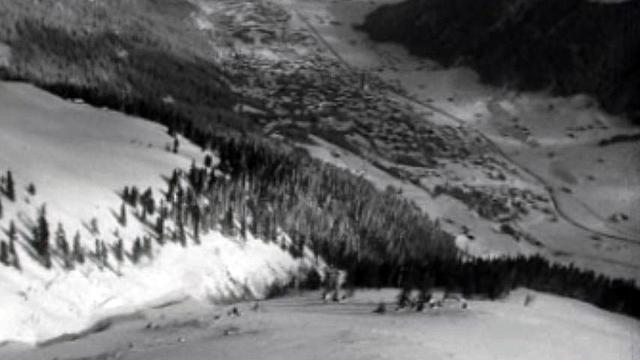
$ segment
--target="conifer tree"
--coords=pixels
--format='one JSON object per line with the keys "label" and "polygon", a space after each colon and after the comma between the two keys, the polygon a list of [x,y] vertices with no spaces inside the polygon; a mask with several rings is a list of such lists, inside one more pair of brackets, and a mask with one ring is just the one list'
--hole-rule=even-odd
{"label": "conifer tree", "polygon": [[12,220],[11,219],[9,226],[8,235],[10,244],[15,242],[17,239],[17,232],[15,224],[16,223]]}
{"label": "conifer tree", "polygon": [[137,205],[139,196],[139,192],[136,186],[132,186],[132,187],[130,191],[130,205],[135,208]]}
{"label": "conifer tree", "polygon": [[247,221],[246,214],[243,214],[240,219],[240,234],[243,240],[247,240]]}
{"label": "conifer tree", "polygon": [[98,227],[98,222],[97,218],[93,217],[90,221],[90,226],[89,224],[90,230],[90,231],[93,235],[97,235],[100,234],[99,225]]}
{"label": "conifer tree", "polygon": [[191,206],[193,223],[194,236],[194,240],[198,245],[200,242],[200,234],[201,218],[201,214],[200,207],[196,205]]}
{"label": "conifer tree", "polygon": [[56,243],[56,245],[59,251],[64,255],[68,254],[69,253],[69,249],[65,231],[62,224],[58,223],[55,235]]}
{"label": "conifer tree", "polygon": [[122,192],[122,197],[123,201],[124,201],[130,204],[130,196],[129,187],[127,186],[125,186]]}
{"label": "conifer tree", "polygon": [[109,255],[108,250],[107,252],[107,247],[104,241],[100,241],[100,248],[101,248],[100,252],[102,265],[105,267],[108,265]]}
{"label": "conifer tree", "polygon": [[183,247],[186,247],[187,245],[186,231],[185,230],[184,222],[180,216],[177,224],[178,228],[178,232],[177,236],[180,243]]}
{"label": "conifer tree", "polygon": [[139,260],[141,255],[142,249],[142,247],[141,242],[139,237],[137,237],[134,242],[132,246],[131,254],[133,263],[137,263]]}
{"label": "conifer tree", "polygon": [[34,229],[33,233],[34,239],[33,245],[36,251],[41,257],[43,260],[45,267],[49,268],[51,267],[50,252],[50,234],[48,224],[46,217],[46,207],[43,205],[40,210],[38,215],[37,224]]}
{"label": "conifer tree", "polygon": [[58,223],[58,225],[55,236],[56,240],[56,245],[62,256],[65,269],[71,269],[73,265],[72,266],[72,261],[68,243],[64,229],[61,223]]}
{"label": "conifer tree", "polygon": [[124,258],[123,252],[124,254],[123,240],[119,237],[113,248],[114,255],[115,257],[118,262],[122,262]]}
{"label": "conifer tree", "polygon": [[230,205],[225,212],[224,217],[221,223],[222,231],[222,233],[228,236],[234,236],[235,234],[235,227],[233,214],[233,210]]}
{"label": "conifer tree", "polygon": [[177,135],[174,139],[173,144],[172,151],[174,154],[178,153],[180,143],[179,145],[179,141]]}
{"label": "conifer tree", "polygon": [[81,244],[81,237],[79,232],[75,232],[77,233],[74,235],[73,244],[73,248],[72,252],[73,258],[77,263],[83,264],[85,260],[84,251]]}
{"label": "conifer tree", "polygon": [[11,171],[7,171],[6,182],[6,186],[5,191],[6,195],[10,200],[11,201],[15,201],[15,185],[12,173]]}
{"label": "conifer tree", "polygon": [[177,169],[175,169],[172,173],[172,175],[168,183],[168,190],[166,196],[166,200],[170,202],[172,201],[179,181],[179,174]]}
{"label": "conifer tree", "polygon": [[99,262],[100,262],[102,257],[101,254],[102,249],[101,244],[99,239],[95,239],[94,244],[94,252],[93,256],[94,256],[96,261]]}
{"label": "conifer tree", "polygon": [[160,245],[164,244],[165,227],[164,225],[165,219],[163,214],[161,213],[156,220],[156,224],[155,228],[157,236],[158,242]]}
{"label": "conifer tree", "polygon": [[144,206],[141,206],[140,214],[140,218],[142,222],[146,222],[147,214],[147,207],[143,205]]}
{"label": "conifer tree", "polygon": [[197,189],[198,171],[197,167],[196,166],[195,160],[192,160],[189,171],[188,175],[188,179],[191,186],[195,189]]}
{"label": "conifer tree", "polygon": [[143,208],[148,214],[153,215],[155,211],[155,202],[154,202],[152,189],[150,187],[145,190],[145,191],[140,197],[140,202]]}
{"label": "conifer tree", "polygon": [[153,253],[152,252],[152,242],[150,237],[146,236],[144,236],[143,239],[143,251],[146,256],[150,258],[152,258]]}
{"label": "conifer tree", "polygon": [[4,265],[8,266],[10,262],[9,255],[9,251],[7,243],[4,241],[0,241],[0,263],[4,264]]}
{"label": "conifer tree", "polygon": [[127,215],[126,206],[124,202],[121,205],[120,210],[119,219],[118,219],[121,226],[126,227],[127,225]]}
{"label": "conifer tree", "polygon": [[[19,269],[21,268],[20,263],[17,252],[15,246],[15,236],[9,238],[9,246],[8,244],[9,250],[10,260],[11,264],[14,268]],[[15,227],[14,230],[15,232]]]}

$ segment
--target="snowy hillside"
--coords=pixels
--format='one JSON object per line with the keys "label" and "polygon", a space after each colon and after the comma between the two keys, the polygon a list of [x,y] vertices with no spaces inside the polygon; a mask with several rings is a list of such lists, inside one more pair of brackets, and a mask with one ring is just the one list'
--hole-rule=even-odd
{"label": "snowy hillside", "polygon": [[[8,240],[11,221],[15,224],[17,237],[15,246],[21,272],[10,266],[0,265],[0,339],[32,342],[66,332],[77,331],[99,317],[112,312],[135,308],[159,298],[187,296],[221,299],[264,294],[267,286],[276,281],[286,281],[301,263],[277,246],[249,239],[245,242],[226,237],[215,231],[201,236],[202,245],[187,247],[169,243],[160,249],[156,248],[134,265],[132,261],[111,261],[106,268],[94,260],[76,265],[73,271],[64,270],[62,261],[54,257],[52,270],[45,269],[36,259],[29,243],[39,209],[44,205],[51,235],[61,223],[69,242],[77,233],[88,253],[94,249],[94,242],[100,240],[110,249],[121,238],[127,255],[136,237],[151,237],[149,229],[134,216],[134,209],[127,208],[129,221],[123,226],[117,215],[122,203],[118,193],[126,184],[145,189],[150,186],[156,194],[164,182],[162,176],[168,176],[174,168],[187,168],[192,161],[202,162],[205,154],[184,139],[180,139],[177,155],[164,149],[173,147],[173,140],[162,126],[140,119],[65,101],[28,85],[15,83],[0,83],[0,145],[0,168],[4,174],[9,169],[15,182],[15,202],[2,195],[3,214],[0,220],[0,240]],[[34,184],[35,194],[27,192],[28,184]]]}
{"label": "snowy hillside", "polygon": [[[158,309],[150,309],[120,320],[113,319],[111,327],[104,332],[87,334],[74,341],[58,340],[43,347],[28,349],[13,344],[0,349],[0,357],[14,360],[59,359],[144,359],[163,360],[186,359],[192,360],[231,359],[387,359],[542,360],[608,360],[635,359],[639,352],[640,330],[638,321],[621,317],[572,300],[519,289],[502,302],[470,301],[467,311],[455,306],[420,313],[391,310],[393,305],[388,304],[386,315],[371,312],[379,301],[392,302],[396,290],[358,291],[353,299],[343,304],[322,304],[317,292],[265,301],[256,307],[254,303],[235,304],[226,308],[214,308],[194,302],[186,302]],[[227,311],[236,307],[242,316],[228,316]]]}

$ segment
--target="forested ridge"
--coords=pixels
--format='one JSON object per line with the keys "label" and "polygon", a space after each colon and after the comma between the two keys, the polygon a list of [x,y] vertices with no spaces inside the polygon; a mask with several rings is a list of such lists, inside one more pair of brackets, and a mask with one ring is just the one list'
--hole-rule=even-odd
{"label": "forested ridge", "polygon": [[637,59],[640,54],[640,27],[637,20],[640,15],[640,1],[627,1],[613,4],[597,1],[575,0],[558,1],[552,0],[494,0],[481,2],[472,0],[409,0],[401,3],[383,6],[368,15],[361,28],[375,40],[401,42],[413,53],[432,58],[448,66],[455,64],[469,66],[477,71],[483,80],[491,84],[525,90],[549,90],[560,95],[587,93],[596,98],[606,110],[619,114],[625,114],[640,123],[640,68]]}
{"label": "forested ridge", "polygon": [[[120,33],[108,29],[79,35],[75,30],[27,17],[15,21],[15,26],[1,32],[0,40],[12,47],[12,63],[1,69],[3,78],[31,82],[65,98],[80,98],[91,104],[141,116],[168,126],[171,134],[179,132],[203,148],[217,154],[220,163],[194,164],[190,170],[178,170],[168,179],[165,199],[152,199],[148,193],[128,188],[121,193],[125,206],[133,206],[143,221],[154,221],[155,239],[147,238],[136,241],[131,252],[133,261],[148,252],[155,242],[160,246],[167,241],[176,241],[188,246],[197,246],[200,233],[215,229],[241,239],[249,232],[267,241],[277,241],[278,229],[290,235],[291,244],[280,243],[296,257],[306,245],[331,264],[349,270],[349,283],[355,286],[398,286],[415,288],[441,286],[473,296],[500,297],[519,285],[578,298],[610,310],[640,317],[640,292],[632,281],[614,280],[572,267],[551,264],[540,257],[484,260],[467,258],[456,249],[452,236],[441,230],[438,224],[394,191],[381,191],[362,178],[314,159],[302,151],[255,134],[250,123],[231,111],[236,98],[227,84],[232,79],[199,56],[187,56],[140,34]],[[46,211],[42,210],[35,230],[33,247],[45,266],[51,266],[50,258],[61,258],[70,270],[74,261],[85,261],[81,244],[66,245],[56,234],[56,244],[50,246]],[[122,245],[109,248],[97,242],[92,256],[106,265],[110,253],[116,261],[124,261]],[[9,250],[5,266],[20,266]],[[6,180],[2,192],[10,194]],[[166,218],[176,227],[164,226]],[[10,240],[2,248],[10,249]]]}

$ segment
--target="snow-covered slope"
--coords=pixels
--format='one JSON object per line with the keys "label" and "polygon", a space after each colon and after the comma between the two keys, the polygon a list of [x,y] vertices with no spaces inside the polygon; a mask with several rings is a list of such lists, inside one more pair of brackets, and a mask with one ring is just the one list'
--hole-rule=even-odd
{"label": "snow-covered slope", "polygon": [[[422,313],[392,311],[393,305],[388,303],[386,315],[371,313],[379,301],[392,302],[397,290],[359,291],[345,304],[322,304],[317,292],[264,301],[255,312],[253,303],[232,305],[240,310],[241,317],[225,316],[225,309],[214,309],[190,301],[175,306],[148,310],[127,321],[115,321],[110,329],[101,333],[95,333],[73,342],[57,342],[45,347],[26,349],[10,346],[0,350],[0,357],[14,360],[59,359],[195,360],[222,359],[396,359],[533,360],[607,360],[636,359],[640,351],[640,325],[637,321],[603,311],[580,302],[522,289],[516,291],[503,301],[469,301],[469,309],[461,310],[458,304]],[[528,297],[528,306],[523,305]]]}
{"label": "snow-covered slope", "polygon": [[[77,231],[89,252],[98,238],[109,245],[122,237],[126,254],[135,237],[149,235],[150,230],[131,214],[125,227],[119,224],[117,215],[122,201],[117,193],[125,186],[136,185],[139,189],[153,188],[155,193],[164,183],[163,177],[176,168],[187,168],[192,161],[201,163],[205,153],[182,138],[177,155],[164,149],[173,142],[163,127],[149,121],[63,100],[29,85],[17,83],[0,83],[0,173],[11,169],[16,185],[16,201],[12,202],[2,195],[3,215],[0,219],[0,240],[7,240],[9,224],[13,220],[17,229],[17,252],[22,270],[0,264],[0,340],[16,340],[33,342],[63,333],[81,329],[97,318],[113,312],[136,308],[156,299],[189,295],[199,298],[223,299],[264,293],[268,285],[276,281],[285,281],[302,264],[276,245],[252,239],[241,241],[210,232],[202,237],[202,245],[185,247],[170,243],[161,248],[154,246],[153,261],[145,257],[139,263],[110,261],[111,266],[101,269],[95,262],[89,261],[72,271],[63,270],[61,261],[54,259],[52,270],[47,270],[29,255],[31,230],[40,207],[45,204],[52,239],[58,223],[63,225],[69,241]],[[96,218],[100,234],[91,234],[89,223]],[[30,195],[25,188],[32,182],[35,186],[35,195]]]}

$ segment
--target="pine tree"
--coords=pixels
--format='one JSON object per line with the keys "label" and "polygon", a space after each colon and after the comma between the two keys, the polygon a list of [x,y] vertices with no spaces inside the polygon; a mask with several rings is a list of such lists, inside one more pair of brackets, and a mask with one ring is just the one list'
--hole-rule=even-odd
{"label": "pine tree", "polygon": [[170,202],[172,201],[175,193],[179,184],[179,173],[177,169],[174,169],[168,183],[168,190],[166,196],[166,200]]}
{"label": "pine tree", "polygon": [[58,223],[58,225],[55,236],[56,240],[56,245],[59,251],[61,252],[65,269],[71,269],[73,265],[72,264],[72,260],[70,254],[69,247],[65,232],[63,227],[61,223]]}
{"label": "pine tree", "polygon": [[15,185],[12,173],[13,172],[9,171],[7,172],[6,181],[6,186],[5,191],[6,195],[10,200],[11,201],[15,201]]}
{"label": "pine tree", "polygon": [[129,187],[127,186],[125,186],[122,192],[122,197],[123,201],[124,201],[130,204],[130,194]]}
{"label": "pine tree", "polygon": [[235,234],[235,227],[232,207],[230,205],[225,212],[224,217],[221,223],[222,229],[222,233],[228,236],[234,236]]}
{"label": "pine tree", "polygon": [[4,241],[0,241],[0,263],[1,263],[7,266],[10,264],[9,253],[8,244]]}
{"label": "pine tree", "polygon": [[147,207],[143,205],[141,208],[140,218],[142,222],[146,222],[147,214]]}
{"label": "pine tree", "polygon": [[164,227],[165,220],[165,216],[161,213],[156,220],[156,224],[155,228],[157,236],[158,242],[161,245],[165,244],[164,243],[165,225]]}
{"label": "pine tree", "polygon": [[14,230],[14,236],[9,238],[9,251],[11,262],[11,264],[14,268],[19,269],[21,268],[19,259],[16,251],[15,244],[15,226],[13,226]]}
{"label": "pine tree", "polygon": [[173,144],[172,151],[174,154],[178,153],[180,143],[179,145],[179,141],[177,135],[174,139]]}
{"label": "pine tree", "polygon": [[123,240],[119,237],[115,244],[113,249],[114,255],[116,259],[118,262],[122,262],[124,258],[124,251]]}
{"label": "pine tree", "polygon": [[139,196],[139,192],[136,186],[132,186],[131,190],[130,191],[130,205],[135,208],[137,205]]}
{"label": "pine tree", "polygon": [[153,253],[152,252],[152,242],[150,237],[146,236],[144,236],[143,239],[143,251],[146,256],[150,258],[152,258]]}
{"label": "pine tree", "polygon": [[107,248],[107,247],[104,241],[100,241],[100,252],[102,265],[105,267],[108,265],[109,254]]}
{"label": "pine tree", "polygon": [[75,232],[77,233],[74,235],[73,244],[73,250],[72,254],[75,261],[81,264],[83,264],[85,260],[84,251],[81,244],[81,237],[79,232]]}
{"label": "pine tree", "polygon": [[98,222],[97,218],[93,217],[90,221],[90,232],[94,235],[96,235],[100,234],[99,225],[98,227]]}
{"label": "pine tree", "polygon": [[180,243],[183,247],[187,247],[187,241],[184,223],[181,216],[178,220],[178,225],[177,223],[178,229],[178,239]]}
{"label": "pine tree", "polygon": [[194,240],[196,244],[200,244],[200,234],[201,218],[201,214],[200,207],[196,205],[191,206],[192,212],[193,225],[194,235]]}
{"label": "pine tree", "polygon": [[36,226],[34,229],[34,247],[37,252],[43,260],[45,267],[49,268],[51,267],[50,250],[50,234],[48,224],[46,217],[46,207],[43,205],[40,210],[39,213]]}
{"label": "pine tree", "polygon": [[15,223],[12,219],[10,222],[8,233],[10,243],[11,242],[15,242],[17,239],[17,232],[16,228]]}
{"label": "pine tree", "polygon": [[189,171],[188,176],[189,182],[192,187],[197,190],[198,170],[196,166],[195,160],[192,160]]}
{"label": "pine tree", "polygon": [[242,212],[240,220],[240,234],[243,240],[247,241],[247,217],[246,211],[247,213],[246,206],[242,207]]}
{"label": "pine tree", "polygon": [[155,211],[155,202],[153,198],[153,193],[151,188],[150,187],[145,190],[145,191],[140,197],[140,201],[144,211],[146,211],[148,214],[153,215]]}
{"label": "pine tree", "polygon": [[69,253],[69,249],[65,231],[62,224],[58,223],[55,235],[56,243],[56,245],[58,249],[63,255],[67,255]]}
{"label": "pine tree", "polygon": [[126,227],[127,225],[127,215],[126,206],[124,202],[123,202],[120,207],[119,222],[122,227]]}
{"label": "pine tree", "polygon": [[102,249],[101,244],[99,239],[95,239],[94,244],[94,251],[93,255],[95,258],[96,262],[100,262],[101,258],[102,258],[101,253]]}
{"label": "pine tree", "polygon": [[134,242],[132,246],[131,254],[133,263],[137,263],[138,262],[141,256],[142,248],[141,242],[139,237],[137,237]]}

